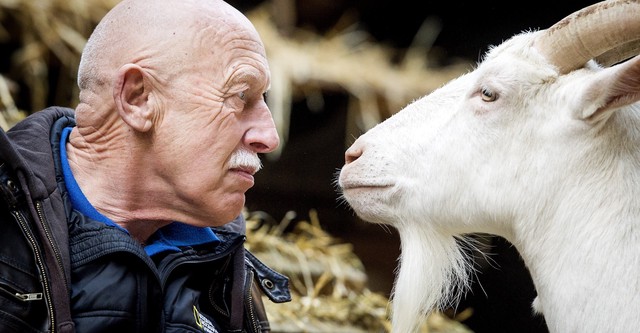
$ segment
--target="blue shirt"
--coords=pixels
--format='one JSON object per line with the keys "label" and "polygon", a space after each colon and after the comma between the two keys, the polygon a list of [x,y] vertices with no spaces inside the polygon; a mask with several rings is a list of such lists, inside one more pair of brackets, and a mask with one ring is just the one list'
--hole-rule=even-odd
{"label": "blue shirt", "polygon": [[[145,246],[145,250],[149,256],[162,252],[169,251],[179,252],[181,246],[192,246],[210,243],[216,244],[220,241],[211,228],[193,226],[179,222],[173,222],[156,231],[149,239],[149,243]],[[75,210],[92,219],[120,229],[125,233],[129,234],[127,230],[123,228],[96,210],[94,206],[87,199],[78,185],[73,175],[67,158],[66,145],[72,127],[67,127],[62,132],[60,144],[62,170],[67,191],[68,191],[72,206]]]}

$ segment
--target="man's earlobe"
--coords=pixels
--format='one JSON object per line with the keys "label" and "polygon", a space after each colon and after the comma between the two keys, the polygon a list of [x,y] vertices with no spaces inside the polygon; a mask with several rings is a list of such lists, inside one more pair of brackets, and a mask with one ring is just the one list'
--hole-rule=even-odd
{"label": "man's earlobe", "polygon": [[139,66],[134,64],[127,64],[120,68],[114,87],[114,98],[116,106],[121,118],[131,127],[135,130],[141,132],[145,132],[151,129],[153,122],[153,111],[152,106],[149,102],[149,96],[152,88],[145,80],[143,69]]}

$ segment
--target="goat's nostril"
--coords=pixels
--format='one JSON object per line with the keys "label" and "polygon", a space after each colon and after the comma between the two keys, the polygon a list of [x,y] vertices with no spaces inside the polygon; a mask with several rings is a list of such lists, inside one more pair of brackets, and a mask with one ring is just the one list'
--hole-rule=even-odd
{"label": "goat's nostril", "polygon": [[361,148],[356,148],[352,146],[345,153],[345,164],[348,164],[353,162],[359,158],[362,154],[362,152],[363,152]]}

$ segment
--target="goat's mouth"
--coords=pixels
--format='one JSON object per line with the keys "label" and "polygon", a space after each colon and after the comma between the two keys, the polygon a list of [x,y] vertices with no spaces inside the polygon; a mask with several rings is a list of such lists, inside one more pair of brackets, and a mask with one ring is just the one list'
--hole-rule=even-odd
{"label": "goat's mouth", "polygon": [[343,196],[351,203],[364,200],[371,201],[371,200],[376,201],[385,200],[391,190],[396,187],[394,182],[387,178],[351,177],[341,177],[339,180],[339,185]]}
{"label": "goat's mouth", "polygon": [[360,172],[352,167],[355,164],[350,164],[341,170],[338,180],[338,184],[342,196],[355,212],[364,219],[370,221],[375,218],[381,208],[387,206],[390,199],[396,195],[397,189],[397,185],[393,178],[386,174],[380,175],[376,175]]}
{"label": "goat's mouth", "polygon": [[349,182],[344,182],[341,184],[341,188],[343,191],[360,190],[366,190],[371,189],[371,190],[391,188],[395,185],[388,183],[363,182],[357,181],[351,181]]}
{"label": "goat's mouth", "polygon": [[396,185],[390,183],[354,182],[342,183],[342,196],[357,215],[364,220],[370,222],[374,223],[393,224],[394,208],[398,194]]}
{"label": "goat's mouth", "polygon": [[366,173],[358,172],[358,169],[348,168],[351,165],[347,165],[341,171],[338,178],[338,184],[343,191],[361,189],[373,189],[371,190],[393,187],[394,183],[391,177],[377,175],[379,176],[367,175]]}
{"label": "goat's mouth", "polygon": [[379,181],[371,180],[344,180],[340,182],[340,188],[343,195],[348,202],[354,202],[366,200],[367,201],[385,201],[387,197],[396,192],[396,187],[394,183],[388,181],[378,180]]}

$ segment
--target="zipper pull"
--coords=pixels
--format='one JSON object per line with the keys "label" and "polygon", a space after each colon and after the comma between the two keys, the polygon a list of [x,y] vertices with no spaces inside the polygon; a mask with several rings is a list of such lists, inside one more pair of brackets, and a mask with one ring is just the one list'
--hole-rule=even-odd
{"label": "zipper pull", "polygon": [[43,293],[16,293],[15,296],[19,299],[26,302],[27,301],[31,301],[42,300],[43,298]]}

